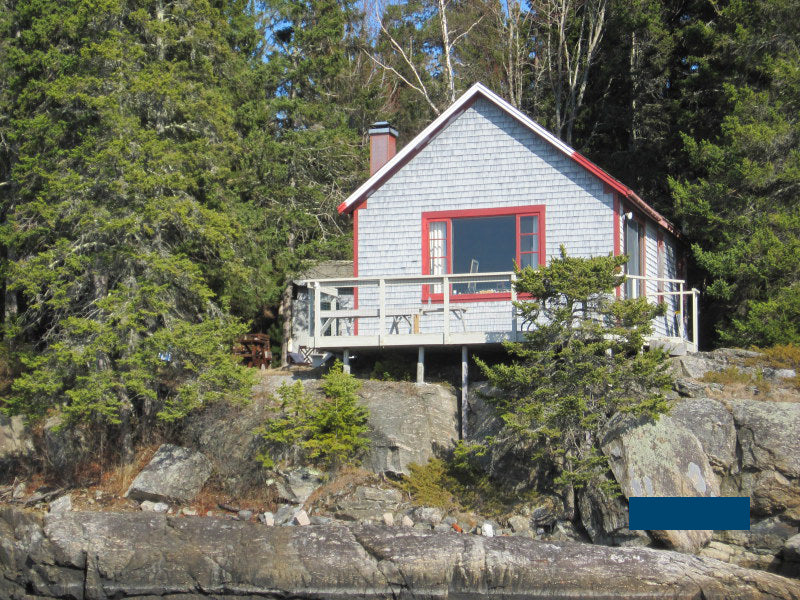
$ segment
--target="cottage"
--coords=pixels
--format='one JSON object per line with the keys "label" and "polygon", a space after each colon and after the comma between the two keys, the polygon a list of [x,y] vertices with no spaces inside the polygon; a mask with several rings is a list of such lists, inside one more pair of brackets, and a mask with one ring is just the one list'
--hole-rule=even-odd
{"label": "cottage", "polygon": [[518,339],[526,327],[514,310],[514,261],[522,267],[543,265],[564,246],[570,256],[629,254],[628,282],[619,294],[668,302],[668,314],[657,319],[651,343],[667,344],[675,353],[697,350],[697,290],[686,290],[681,233],[635,193],[481,84],[476,84],[399,152],[395,153],[397,132],[387,123],[376,123],[370,131],[371,177],[339,206],[339,212],[353,215],[353,276],[334,278],[298,278],[291,344],[295,351],[343,353],[346,365],[351,353],[384,347],[415,347],[419,353],[418,380],[423,380],[424,347],[443,346],[461,350],[465,385],[468,348]]}

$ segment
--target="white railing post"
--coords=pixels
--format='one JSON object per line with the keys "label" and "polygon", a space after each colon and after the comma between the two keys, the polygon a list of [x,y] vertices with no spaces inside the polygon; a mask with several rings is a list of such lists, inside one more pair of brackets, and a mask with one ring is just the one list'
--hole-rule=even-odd
{"label": "white railing post", "polygon": [[698,315],[699,313],[698,308],[699,290],[692,288],[692,301],[693,307],[692,318],[693,324],[692,322],[693,334],[692,342],[695,346],[695,350],[699,348],[699,334],[698,336],[699,328]]}
{"label": "white railing post", "polygon": [[314,346],[315,348],[319,347],[318,338],[322,336],[321,327],[321,319],[320,315],[321,311],[321,296],[320,285],[318,281],[313,282],[314,296]]}
{"label": "white railing post", "polygon": [[681,339],[686,339],[685,316],[684,308],[685,306],[684,294],[685,290],[683,281],[681,281],[679,285],[680,286],[679,303],[679,309],[680,317],[679,321],[680,335]]}
{"label": "white railing post", "polygon": [[385,279],[380,277],[379,282],[379,308],[378,331],[379,341],[382,345],[385,327],[385,302],[386,298]]}
{"label": "white railing post", "polygon": [[450,295],[449,280],[447,276],[443,276],[443,316],[444,320],[443,325],[443,331],[444,343],[449,343],[450,331],[450,310],[449,306],[450,302]]}
{"label": "white railing post", "polygon": [[512,316],[512,340],[517,342],[518,336],[518,319],[517,308],[513,305],[517,300],[517,294],[515,286],[516,280],[516,274],[514,271],[510,276],[510,283],[511,289],[510,293]]}

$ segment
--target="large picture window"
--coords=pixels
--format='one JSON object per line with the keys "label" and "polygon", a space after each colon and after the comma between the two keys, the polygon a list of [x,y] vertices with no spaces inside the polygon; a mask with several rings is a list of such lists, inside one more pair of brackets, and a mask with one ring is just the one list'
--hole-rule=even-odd
{"label": "large picture window", "polygon": [[[535,267],[545,263],[544,227],[544,206],[528,206],[528,207],[423,213],[423,273],[432,275],[505,272],[513,270],[515,261],[520,267]],[[467,282],[452,284],[450,293],[453,300],[472,300],[505,298],[510,296],[509,282]],[[425,286],[424,297],[435,301],[441,299],[442,285]]]}

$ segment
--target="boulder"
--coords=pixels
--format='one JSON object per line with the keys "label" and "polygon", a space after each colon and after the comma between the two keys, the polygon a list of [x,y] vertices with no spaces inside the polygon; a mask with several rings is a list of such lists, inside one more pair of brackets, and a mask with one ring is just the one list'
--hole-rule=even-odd
{"label": "boulder", "polygon": [[682,427],[692,432],[700,443],[712,467],[725,474],[736,473],[738,469],[736,450],[736,429],[733,415],[720,401],[705,397],[698,398],[687,398],[677,401],[669,412],[669,416]]}
{"label": "boulder", "polygon": [[[625,496],[719,496],[719,485],[702,447],[694,433],[669,416],[661,415],[657,421],[616,419],[605,434],[601,447],[609,462],[610,467]],[[701,530],[677,531],[653,531],[651,534],[672,549],[687,552],[696,552],[711,539],[711,531]]]}
{"label": "boulder", "polygon": [[742,453],[742,465],[744,469],[777,471],[790,478],[800,478],[800,403],[780,402],[769,402],[753,400],[728,400],[736,426]]}
{"label": "boulder", "polygon": [[136,477],[124,496],[137,500],[145,500],[181,503],[190,502],[197,494],[211,475],[212,469],[210,461],[202,454],[189,449],[169,444],[163,444],[145,467]]}
{"label": "boulder", "polygon": [[439,524],[442,520],[444,515],[442,509],[435,507],[417,507],[412,511],[411,516],[416,523],[425,523],[434,526]]}
{"label": "boulder", "polygon": [[611,546],[647,546],[652,543],[652,539],[646,531],[631,530],[627,527],[629,521],[627,504],[623,498],[611,496],[597,487],[582,489],[577,496],[580,522],[593,543]]}
{"label": "boulder", "polygon": [[294,516],[294,512],[296,511],[296,508],[290,505],[282,505],[278,507],[273,519],[273,523],[276,525],[286,525],[291,523]]}
{"label": "boulder", "polygon": [[367,519],[379,522],[383,519],[383,514],[387,512],[395,513],[399,511],[403,502],[402,495],[399,490],[392,488],[382,488],[366,486],[359,486],[352,492],[335,498],[330,510],[336,518],[349,521],[361,521]]}
{"label": "boulder", "polygon": [[423,464],[436,455],[453,447],[458,439],[458,400],[453,390],[440,385],[427,384],[420,386],[406,382],[392,382],[364,381],[360,393],[360,402],[369,409],[370,443],[369,453],[362,463],[364,467],[376,473],[386,473],[392,475],[409,475],[408,465],[412,463]]}
{"label": "boulder", "polygon": [[60,497],[53,501],[49,505],[49,512],[53,514],[68,512],[72,510],[72,503],[71,496],[68,494]]}
{"label": "boulder", "polygon": [[254,387],[252,402],[241,405],[232,405],[226,402],[210,403],[201,410],[189,414],[182,422],[178,442],[182,446],[193,448],[200,452],[212,462],[215,473],[227,492],[234,496],[246,495],[252,490],[261,489],[268,476],[267,471],[256,457],[263,448],[262,439],[253,432],[263,425],[268,417],[273,414],[267,392],[273,388],[264,385],[273,378],[264,378],[265,382]]}
{"label": "boulder", "polygon": [[81,428],[76,426],[65,427],[63,418],[59,413],[46,418],[42,433],[42,446],[38,449],[49,468],[54,472],[60,474],[63,478],[68,479],[73,475],[77,467],[85,460],[90,449],[85,434]]}
{"label": "boulder", "polygon": [[713,371],[720,371],[726,368],[727,364],[727,358],[721,356],[716,357],[706,353],[695,353],[682,356],[671,359],[672,371],[676,377],[686,377],[697,380],[702,379],[706,373]]}
{"label": "boulder", "polygon": [[9,417],[4,414],[0,413],[0,481],[9,480],[18,469],[20,463],[30,461],[34,456],[34,444],[30,433],[25,426],[22,416]]}
{"label": "boulder", "polygon": [[495,409],[491,406],[490,399],[502,393],[487,382],[475,382],[470,385],[468,396],[468,441],[483,441],[486,437],[498,435],[503,426],[503,421],[497,417]]}
{"label": "boulder", "polygon": [[700,555],[713,557],[745,567],[773,570],[781,570],[783,559],[781,555],[788,540],[798,533],[798,528],[783,522],[774,517],[752,523],[750,530],[746,531],[735,530],[715,531],[712,540],[707,547],[700,550]]}
{"label": "boulder", "polygon": [[325,475],[320,471],[304,466],[286,469],[276,474],[276,476],[266,480],[265,485],[272,490],[278,502],[303,505],[312,493],[322,485],[325,480]]}
{"label": "boulder", "polygon": [[324,526],[271,529],[253,523],[216,519],[188,519],[150,513],[74,513],[44,518],[12,509],[0,509],[0,598],[193,598],[276,597],[384,599],[402,597],[459,600],[490,596],[498,599],[559,597],[565,599],[600,597],[612,599],[663,598],[682,600],[701,598],[735,598],[745,600],[800,600],[800,582],[773,574],[746,569],[711,559],[646,548],[610,548],[571,542],[545,542],[519,537],[478,537],[369,526],[340,527]]}
{"label": "boulder", "polygon": [[293,521],[296,525],[301,526],[306,526],[310,525],[310,520],[305,510],[301,509],[294,513],[293,517]]}
{"label": "boulder", "polygon": [[788,562],[800,563],[800,534],[797,534],[786,540],[783,549],[783,558]]}
{"label": "boulder", "polygon": [[169,505],[163,502],[155,502],[146,500],[141,502],[139,508],[143,511],[159,513],[167,513],[169,510]]}
{"label": "boulder", "polygon": [[800,522],[800,434],[800,404],[785,402],[769,402],[749,400],[729,400],[729,404],[737,430],[737,439],[740,447],[742,468],[741,493],[752,498],[751,508],[756,516],[768,516],[781,513],[787,518]]}
{"label": "boulder", "polygon": [[531,518],[520,515],[513,515],[507,519],[509,526],[514,534],[519,535],[526,535],[528,536],[532,535],[531,526]]}

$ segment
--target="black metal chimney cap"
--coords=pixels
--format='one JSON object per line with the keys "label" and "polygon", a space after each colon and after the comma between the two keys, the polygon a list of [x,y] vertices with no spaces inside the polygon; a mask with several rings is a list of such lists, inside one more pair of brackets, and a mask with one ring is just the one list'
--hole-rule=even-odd
{"label": "black metal chimney cap", "polygon": [[398,133],[396,129],[391,126],[389,122],[385,121],[380,121],[372,124],[369,129],[369,135],[388,134],[398,138]]}

